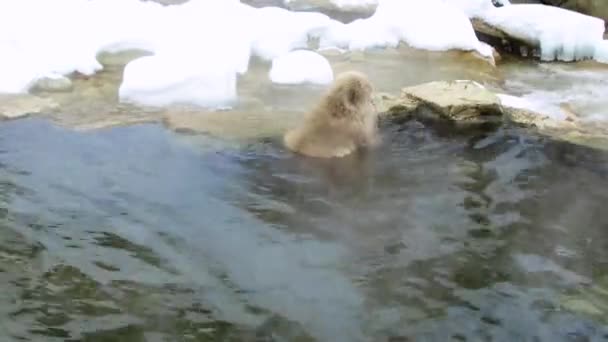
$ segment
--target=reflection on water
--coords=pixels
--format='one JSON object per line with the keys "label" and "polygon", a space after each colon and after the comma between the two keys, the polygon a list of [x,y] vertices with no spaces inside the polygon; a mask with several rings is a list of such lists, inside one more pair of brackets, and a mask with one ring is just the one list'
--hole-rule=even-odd
{"label": "reflection on water", "polygon": [[562,307],[563,294],[574,295],[592,286],[600,298],[608,271],[608,214],[605,210],[608,156],[602,153],[545,141],[510,129],[473,137],[446,135],[413,123],[400,127],[388,123],[383,129],[385,144],[377,150],[336,161],[309,160],[285,152],[276,141],[254,143],[242,150],[229,149],[202,136],[179,136],[156,125],[143,125],[85,133],[62,130],[46,122],[33,119],[0,124],[0,294],[1,340],[70,341],[415,341],[579,341],[608,339],[606,303],[596,303],[600,314],[585,314]]}

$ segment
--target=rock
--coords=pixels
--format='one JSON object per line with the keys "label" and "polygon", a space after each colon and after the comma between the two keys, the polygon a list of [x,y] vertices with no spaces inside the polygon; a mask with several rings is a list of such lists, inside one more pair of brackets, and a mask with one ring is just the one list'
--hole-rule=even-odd
{"label": "rock", "polygon": [[478,18],[472,18],[471,22],[479,40],[486,43],[495,48],[496,54],[498,54],[498,50],[519,55],[525,57],[539,56],[540,53],[537,47],[525,41],[509,35],[503,31],[489,24]]}
{"label": "rock", "polygon": [[526,127],[535,129],[541,134],[557,140],[565,141],[574,144],[602,150],[608,150],[608,125],[602,123],[582,121],[572,114],[568,114],[565,120],[560,120],[554,119],[544,114],[525,109],[503,106],[508,121]]}
{"label": "rock", "polygon": [[372,97],[375,105],[378,112],[382,114],[393,114],[391,113],[399,114],[408,113],[415,109],[417,105],[416,102],[406,98],[401,98],[388,93],[376,93],[372,95]]}
{"label": "rock", "polygon": [[475,127],[490,125],[495,126],[503,121],[503,112],[500,100],[494,93],[474,81],[463,80],[461,81],[440,81],[427,83],[402,89],[399,99],[387,99],[388,105],[388,114],[397,115],[408,115],[424,121],[431,120],[435,121],[440,120],[456,123],[460,126]]}
{"label": "rock", "polygon": [[29,114],[36,114],[56,109],[59,105],[52,100],[32,95],[26,94],[15,95],[11,94],[0,94],[0,119],[14,119],[23,117]]}
{"label": "rock", "polygon": [[380,93],[374,95],[374,101],[382,117],[398,122],[415,119],[425,123],[431,122],[448,123],[452,124],[452,128],[475,128],[492,129],[502,125],[515,125],[528,128],[535,131],[544,136],[554,139],[597,149],[608,150],[608,124],[602,124],[595,122],[586,122],[580,119],[573,113],[568,114],[565,120],[553,118],[538,112],[521,107],[517,108],[503,104],[498,95],[473,81],[436,81],[402,89],[400,96]]}
{"label": "rock", "polygon": [[545,127],[545,121],[550,122],[549,117],[542,114],[527,109],[511,107],[507,106],[503,106],[504,113],[510,121],[526,127]]}

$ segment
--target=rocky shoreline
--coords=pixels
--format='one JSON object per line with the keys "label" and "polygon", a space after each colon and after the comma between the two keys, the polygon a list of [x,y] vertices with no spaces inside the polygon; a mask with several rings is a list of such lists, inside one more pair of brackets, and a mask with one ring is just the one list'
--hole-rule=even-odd
{"label": "rocky shoreline", "polygon": [[456,129],[492,129],[505,125],[515,125],[527,128],[549,138],[601,150],[608,150],[608,126],[604,124],[586,122],[582,120],[573,112],[564,111],[567,117],[563,120],[557,119],[520,106],[516,107],[503,102],[500,96],[476,82],[467,80],[448,82],[442,81],[423,84],[411,87],[403,88],[399,96],[388,94],[377,94],[375,99],[381,111],[385,117],[401,121],[413,119],[426,122],[437,123],[447,123]]}
{"label": "rocky shoreline", "polygon": [[[575,112],[563,110],[567,117],[563,120],[555,118],[521,106],[513,106],[501,99],[500,95],[472,80],[436,81],[403,88],[399,94],[378,93],[374,95],[374,100],[383,118],[400,122],[415,120],[431,124],[437,123],[449,125],[453,130],[488,130],[507,125],[515,125],[527,128],[549,138],[602,150],[608,150],[608,125],[602,123],[582,121]],[[95,129],[111,126],[135,124],[145,122],[161,122],[168,128],[179,132],[202,133],[228,139],[256,139],[277,136],[292,127],[302,113],[294,112],[237,111],[231,110],[219,112],[188,109],[168,109],[146,119],[128,120],[108,120],[95,124],[86,125],[85,129]],[[58,110],[59,105],[51,99],[34,95],[3,95],[0,108],[0,120],[16,119],[29,115],[42,115],[47,112]]]}

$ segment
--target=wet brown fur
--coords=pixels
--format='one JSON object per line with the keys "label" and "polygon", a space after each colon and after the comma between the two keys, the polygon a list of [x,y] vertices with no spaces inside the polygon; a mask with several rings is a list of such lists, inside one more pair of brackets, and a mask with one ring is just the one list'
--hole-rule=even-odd
{"label": "wet brown fur", "polygon": [[353,152],[359,148],[373,146],[378,142],[377,133],[377,112],[372,100],[373,87],[366,76],[360,72],[350,71],[338,75],[330,88],[313,110],[308,113],[300,125],[286,134],[284,138],[285,145],[292,151],[308,156],[322,158],[343,157]]}

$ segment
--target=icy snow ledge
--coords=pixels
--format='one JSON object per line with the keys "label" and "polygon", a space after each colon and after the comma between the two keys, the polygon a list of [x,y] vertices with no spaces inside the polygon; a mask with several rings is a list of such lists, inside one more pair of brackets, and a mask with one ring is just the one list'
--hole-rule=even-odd
{"label": "icy snow ledge", "polygon": [[595,50],[595,52],[594,59],[599,62],[604,63],[608,63],[608,40],[604,40],[602,41],[597,43]]}
{"label": "icy snow ledge", "polygon": [[327,84],[333,82],[333,71],[327,59],[323,56],[315,52],[304,50],[297,50],[274,59],[269,74],[270,79],[273,83],[284,84],[299,84],[303,83],[322,84]]}
{"label": "icy snow ledge", "polygon": [[593,58],[602,59],[602,52],[604,48],[600,43],[603,39],[604,27],[604,21],[600,19],[575,12],[555,7],[536,4],[515,4],[497,8],[491,8],[476,15],[488,24],[499,29],[508,35],[534,46],[540,46],[541,60],[546,61],[560,60],[565,61],[573,61]]}
{"label": "icy snow ledge", "polygon": [[229,67],[222,67],[222,63],[218,60],[212,61],[204,61],[197,58],[186,59],[171,55],[158,55],[139,58],[129,63],[125,68],[123,76],[123,81],[119,89],[119,94],[121,101],[147,106],[160,107],[175,104],[183,104],[194,105],[209,108],[226,108],[236,99],[236,70]]}
{"label": "icy snow ledge", "polygon": [[320,48],[331,47],[347,48],[353,50],[362,50],[371,48],[394,47],[403,42],[415,48],[438,51],[456,49],[468,51],[477,51],[483,54],[487,53],[478,40],[468,17],[462,10],[440,0],[408,1],[396,0],[381,0],[374,15],[369,18],[356,20],[348,24],[344,24],[334,21],[321,35]]}

